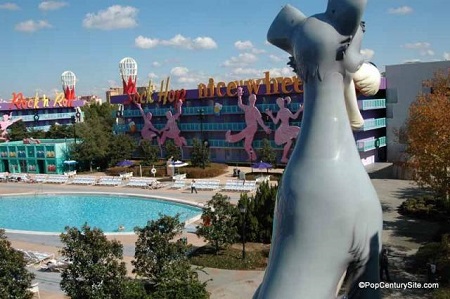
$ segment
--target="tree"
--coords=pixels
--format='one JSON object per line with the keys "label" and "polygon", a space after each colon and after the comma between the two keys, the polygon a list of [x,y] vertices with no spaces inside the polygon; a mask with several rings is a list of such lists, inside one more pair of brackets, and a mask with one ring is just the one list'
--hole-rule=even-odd
{"label": "tree", "polygon": [[163,215],[157,220],[149,221],[145,227],[141,228],[137,227],[135,231],[138,236],[135,248],[135,260],[131,262],[135,268],[132,272],[149,280],[151,298],[208,298],[209,296],[206,290],[206,284],[199,281],[196,273],[191,267],[186,255],[188,248],[187,244],[182,240],[172,241],[176,236],[180,234],[184,226],[179,220],[179,214],[174,217]]}
{"label": "tree", "polygon": [[[264,182],[259,185],[254,196],[249,197],[245,194],[242,194],[238,203],[238,206],[242,205],[246,207],[246,215],[245,219],[246,223],[246,236],[249,241],[255,242],[270,243],[271,241],[273,225],[273,219],[278,187],[270,184],[268,182]],[[241,227],[243,219],[240,217],[238,227]]]}
{"label": "tree", "polygon": [[109,160],[110,166],[115,166],[119,162],[125,159],[130,159],[132,156],[136,148],[136,143],[134,139],[129,135],[112,135],[110,140],[109,155]]}
{"label": "tree", "polygon": [[194,138],[193,143],[193,148],[191,154],[191,162],[192,166],[196,167],[200,166],[203,168],[209,165],[210,164],[210,160],[209,155],[210,157],[209,151],[209,147],[205,146],[200,140]]}
{"label": "tree", "polygon": [[143,158],[143,165],[145,166],[149,166],[158,161],[159,155],[159,151],[158,147],[151,145],[151,143],[147,140],[142,140],[140,146],[142,152]]}
{"label": "tree", "polygon": [[110,142],[113,138],[114,111],[115,111],[114,107],[108,103],[99,104],[94,103],[92,104],[83,106],[82,108],[84,115],[84,122],[75,124],[76,128],[76,133],[79,138],[76,145],[72,147],[72,152],[70,156],[77,160],[81,169],[88,169],[92,171],[92,166],[95,165],[103,169],[107,168],[109,166],[111,153],[111,146]]}
{"label": "tree", "polygon": [[449,203],[450,185],[450,78],[450,72],[444,73],[440,72],[435,74],[434,78],[424,82],[424,87],[430,88],[430,93],[420,94],[414,103],[410,106],[408,119],[406,123],[407,147],[406,151],[410,158],[409,164],[415,169],[415,173],[414,180],[422,187],[429,187],[441,198],[446,198],[447,203]]}
{"label": "tree", "polygon": [[7,130],[8,130],[8,135],[10,140],[12,141],[23,140],[24,138],[28,138],[31,136],[30,135],[25,124],[22,120],[20,120],[10,125]]}
{"label": "tree", "polygon": [[35,276],[26,269],[26,262],[22,253],[11,247],[11,243],[7,239],[4,230],[0,229],[0,298],[14,298],[25,299],[32,298],[32,294],[28,290],[34,277]]}
{"label": "tree", "polygon": [[98,165],[102,168],[108,167],[108,159],[110,152],[110,141],[112,138],[112,129],[108,130],[104,125],[99,118],[95,118],[91,119],[85,118],[85,122],[77,124],[76,132],[79,132],[80,140],[77,140],[77,144],[73,146],[71,156],[73,159],[78,161],[81,168],[93,170],[92,169],[93,164]]}
{"label": "tree", "polygon": [[216,193],[206,204],[203,208],[202,217],[204,225],[197,227],[196,235],[203,237],[214,246],[216,254],[218,253],[221,248],[227,245],[233,244],[238,237],[236,224],[237,220],[237,211],[230,201],[230,197],[219,193]]}
{"label": "tree", "polygon": [[123,254],[123,247],[121,243],[115,240],[109,241],[100,229],[95,228],[91,229],[86,223],[81,229],[66,227],[65,232],[59,236],[63,245],[61,253],[72,262],[63,271],[61,275],[62,279],[60,284],[62,289],[69,296],[74,299],[89,298],[96,298],[100,299],[113,298],[125,298],[124,290],[128,289],[124,285],[127,280],[125,263],[121,261]]}
{"label": "tree", "polygon": [[112,105],[106,102],[101,104],[93,103],[89,105],[85,105],[81,108],[84,114],[84,119],[99,119],[102,124],[111,132],[115,121],[115,112],[116,108]]}
{"label": "tree", "polygon": [[166,159],[168,159],[172,156],[174,161],[179,160],[181,160],[181,149],[174,144],[173,140],[166,140],[165,145],[164,143],[165,150],[166,156],[165,154]]}
{"label": "tree", "polygon": [[260,150],[259,151],[259,158],[260,160],[271,164],[274,165],[276,164],[276,154],[270,143],[271,142],[267,139],[263,139],[262,142],[262,146]]}
{"label": "tree", "polygon": [[[45,138],[50,139],[69,138],[73,138],[74,136],[74,131],[72,126],[70,125],[66,125],[52,124],[49,129],[45,134]],[[75,132],[76,134],[76,129]]]}

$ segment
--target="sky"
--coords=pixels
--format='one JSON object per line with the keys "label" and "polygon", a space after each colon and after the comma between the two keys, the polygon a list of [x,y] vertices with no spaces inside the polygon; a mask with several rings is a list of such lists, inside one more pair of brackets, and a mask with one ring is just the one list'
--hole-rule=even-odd
{"label": "sky", "polygon": [[[269,70],[272,77],[295,75],[287,65],[289,55],[266,41],[267,32],[273,20],[284,5],[290,4],[308,15],[324,12],[328,0],[274,0],[270,1],[250,0],[76,0],[68,1],[0,0],[0,35],[2,39],[0,49],[0,99],[9,101],[14,93],[22,92],[25,97],[33,97],[37,93],[53,98],[56,91],[61,92],[61,74],[65,71],[71,71],[77,76],[76,95],[95,95],[104,99],[106,89],[120,86],[119,61],[125,57],[132,57],[138,63],[138,86],[146,86],[150,78],[158,87],[161,81],[170,75],[170,89],[192,89],[212,78],[216,81],[230,81],[264,77],[264,72]],[[450,17],[450,0],[369,0],[363,19],[366,23],[366,31],[362,48],[363,54],[384,72],[385,66],[406,63],[450,60]]]}

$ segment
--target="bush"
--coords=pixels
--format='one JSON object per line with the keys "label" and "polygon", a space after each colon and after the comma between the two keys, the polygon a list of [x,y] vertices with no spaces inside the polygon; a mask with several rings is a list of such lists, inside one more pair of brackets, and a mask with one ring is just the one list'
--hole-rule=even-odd
{"label": "bush", "polygon": [[182,171],[186,173],[187,178],[197,179],[200,178],[211,178],[219,176],[225,173],[226,173],[227,167],[229,167],[225,164],[212,163],[207,167],[203,168],[191,167],[184,167]]}
{"label": "bush", "polygon": [[281,178],[283,174],[282,173],[272,172],[252,172],[250,173],[246,173],[245,176],[246,180],[256,180],[256,178],[262,175],[266,176],[270,175],[270,181],[274,181],[276,182],[280,181]]}
{"label": "bush", "polygon": [[415,265],[420,269],[426,269],[428,262],[433,261],[437,264],[437,274],[441,283],[446,284],[450,283],[450,234],[443,235],[440,243],[435,243],[437,242],[427,244],[419,248],[419,249],[415,256]]}
{"label": "bush", "polygon": [[427,267],[427,263],[428,263],[432,260],[436,260],[438,255],[439,255],[440,250],[440,246],[441,244],[437,242],[433,242],[427,244],[420,247],[415,256],[414,261],[415,266],[419,269],[426,269]]}
{"label": "bush", "polygon": [[400,214],[406,215],[422,219],[433,221],[440,221],[450,218],[444,206],[444,200],[438,199],[431,195],[425,195],[414,198],[410,198],[404,201],[401,205],[398,210]]}
{"label": "bush", "polygon": [[167,175],[165,166],[161,166],[156,164],[155,165],[147,166],[143,166],[139,167],[139,165],[128,167],[113,167],[109,168],[104,172],[108,175],[114,176],[118,176],[122,173],[133,172],[133,176],[138,177],[140,176],[140,172],[142,168],[142,176],[147,177],[153,177],[151,170],[154,166],[157,172],[156,172],[155,176],[159,177],[163,177]]}
{"label": "bush", "polygon": [[434,291],[433,294],[433,299],[450,299],[450,288],[439,288],[439,289]]}

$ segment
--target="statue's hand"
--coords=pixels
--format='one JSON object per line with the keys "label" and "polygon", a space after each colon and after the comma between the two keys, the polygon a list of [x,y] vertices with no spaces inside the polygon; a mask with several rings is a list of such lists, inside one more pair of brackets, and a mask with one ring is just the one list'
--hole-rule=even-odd
{"label": "statue's hand", "polygon": [[268,109],[266,109],[265,112],[267,115],[272,116],[272,111]]}
{"label": "statue's hand", "polygon": [[243,95],[243,89],[240,85],[237,89],[237,93],[238,97],[242,97]]}
{"label": "statue's hand", "polygon": [[267,127],[263,130],[265,130],[266,134],[270,134],[271,133],[271,129],[268,127]]}
{"label": "statue's hand", "polygon": [[379,89],[381,80],[381,75],[377,68],[373,65],[369,63],[364,63],[353,76],[353,79],[356,89],[364,95],[369,96],[373,95],[377,93]]}

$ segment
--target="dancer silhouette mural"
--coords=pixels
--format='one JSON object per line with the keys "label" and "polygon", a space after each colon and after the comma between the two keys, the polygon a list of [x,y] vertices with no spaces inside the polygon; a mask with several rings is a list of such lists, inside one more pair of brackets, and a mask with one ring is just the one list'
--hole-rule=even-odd
{"label": "dancer silhouette mural", "polygon": [[141,133],[142,139],[151,142],[153,138],[159,136],[160,132],[157,128],[155,128],[152,122],[152,113],[148,111],[147,115],[142,108],[141,104],[135,102],[135,104],[138,108],[139,109],[144,121],[144,125],[141,131]]}
{"label": "dancer silhouette mural", "polygon": [[[361,91],[374,95],[380,86],[380,73],[366,65],[360,51],[364,28],[361,19],[367,0],[328,0],[327,11],[308,17],[290,5],[285,6],[274,20],[268,32],[268,41],[293,56],[293,65],[304,85],[304,107],[301,132],[285,170],[278,189],[269,262],[263,281],[253,298],[303,298],[325,299],[336,298],[344,280],[347,298],[370,299],[380,298],[381,294],[379,289],[361,287],[363,283],[379,283],[378,259],[381,248],[382,211],[376,192],[362,163],[354,141],[352,129],[361,125],[362,118],[357,107],[354,85]],[[353,83],[354,72],[359,73],[358,82]]]}
{"label": "dancer silhouette mural", "polygon": [[167,138],[173,139],[176,146],[180,147],[187,145],[186,139],[182,136],[180,136],[181,131],[178,129],[177,121],[180,117],[182,113],[182,107],[183,103],[182,100],[178,100],[175,105],[176,114],[174,114],[170,111],[166,112],[167,123],[166,123],[165,127],[160,130],[161,134],[161,137],[157,137],[158,143],[159,145],[163,145]]}
{"label": "dancer silhouette mural", "polygon": [[227,130],[225,138],[228,143],[234,143],[244,139],[244,148],[247,154],[250,161],[256,160],[256,155],[254,149],[252,148],[252,144],[254,136],[257,131],[259,124],[267,134],[271,134],[271,129],[264,124],[261,113],[255,105],[257,99],[255,94],[251,94],[248,99],[249,103],[248,105],[244,105],[242,101],[243,91],[242,87],[237,87],[238,102],[238,106],[244,111],[246,127],[240,132],[236,134],[231,134],[231,130]]}
{"label": "dancer silhouette mural", "polygon": [[286,109],[285,104],[289,104],[291,101],[291,97],[285,97],[284,99],[280,97],[281,98],[277,98],[276,102],[279,108],[279,110],[275,118],[271,110],[266,110],[266,114],[271,118],[274,124],[278,124],[280,121],[280,125],[275,132],[274,142],[278,145],[285,144],[283,151],[283,155],[280,162],[287,163],[288,161],[288,155],[294,139],[296,139],[300,131],[300,127],[296,126],[290,126],[289,121],[291,119],[297,119],[303,110],[301,105],[299,109],[294,115],[287,107]]}
{"label": "dancer silhouette mural", "polygon": [[0,122],[0,140],[9,141],[7,129],[9,126],[18,121],[22,119],[20,118],[18,118],[14,120],[12,120],[12,111],[9,115],[4,113],[3,118]]}

